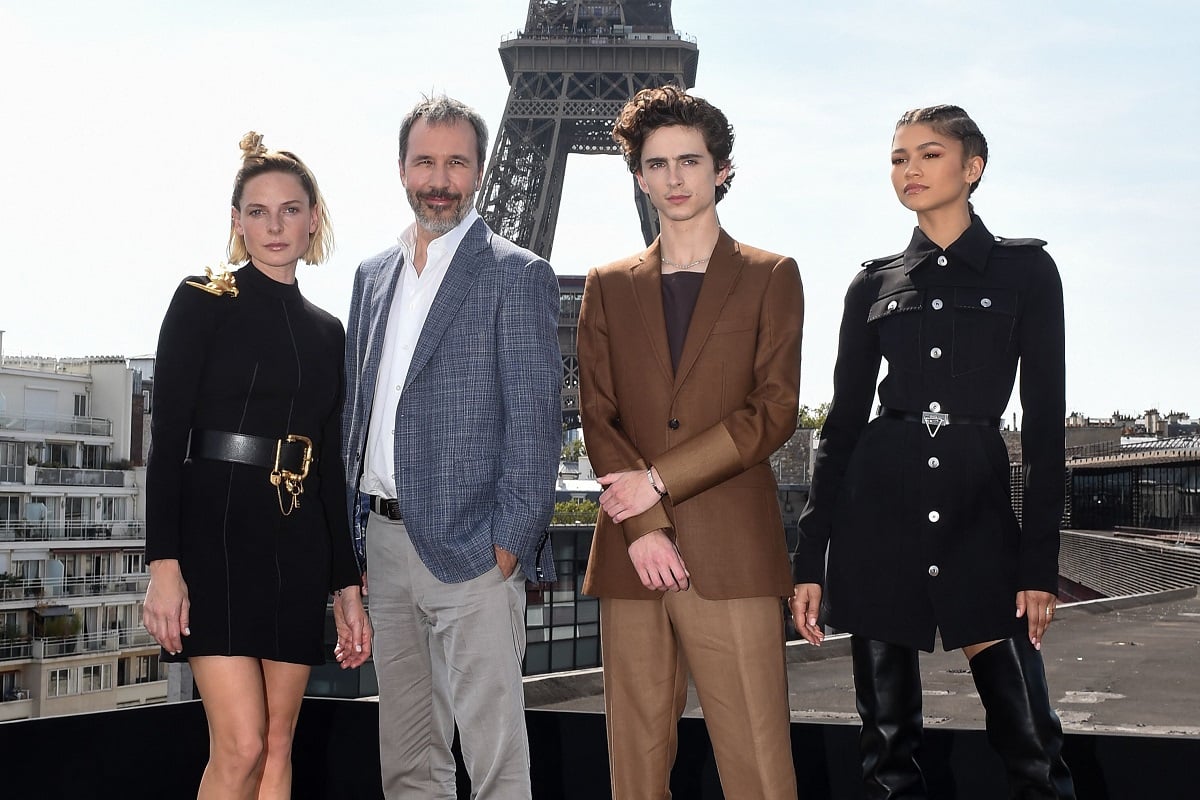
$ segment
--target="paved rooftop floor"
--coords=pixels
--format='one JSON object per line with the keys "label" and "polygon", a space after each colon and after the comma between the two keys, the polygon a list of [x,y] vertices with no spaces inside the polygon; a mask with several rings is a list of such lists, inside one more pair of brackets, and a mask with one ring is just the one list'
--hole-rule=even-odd
{"label": "paved rooftop floor", "polygon": [[[1062,605],[1043,648],[1052,701],[1068,731],[1200,737],[1200,601],[1195,587],[1169,592]],[[790,702],[792,720],[857,725],[848,636],[831,636],[820,649],[803,642],[788,643]],[[926,726],[983,729],[983,710],[961,651],[921,654]],[[600,669],[526,679],[527,707],[604,713]],[[685,714],[703,716],[693,690]]]}

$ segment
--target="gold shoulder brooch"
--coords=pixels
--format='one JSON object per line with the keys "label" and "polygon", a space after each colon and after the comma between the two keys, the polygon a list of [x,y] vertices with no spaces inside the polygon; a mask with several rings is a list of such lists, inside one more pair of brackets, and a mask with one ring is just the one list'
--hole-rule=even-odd
{"label": "gold shoulder brooch", "polygon": [[221,296],[227,294],[235,298],[239,295],[239,290],[236,284],[236,276],[228,269],[215,274],[211,267],[205,267],[205,275],[209,279],[205,285],[196,281],[186,281],[187,285],[194,287],[216,296]]}

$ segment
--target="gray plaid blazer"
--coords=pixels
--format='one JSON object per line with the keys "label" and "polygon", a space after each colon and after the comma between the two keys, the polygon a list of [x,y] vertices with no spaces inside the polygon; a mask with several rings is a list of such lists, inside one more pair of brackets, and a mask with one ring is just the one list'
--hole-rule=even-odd
{"label": "gray plaid blazer", "polygon": [[[417,552],[430,572],[443,582],[454,583],[474,578],[495,566],[494,544],[516,554],[528,579],[555,580],[554,565],[546,532],[553,508],[556,473],[561,450],[561,359],[557,339],[559,299],[557,279],[546,261],[492,232],[481,219],[472,224],[449,266],[417,342],[396,413],[395,474],[400,509]],[[358,491],[368,427],[387,322],[404,254],[399,245],[361,263],[356,273],[346,337],[343,442],[351,526],[360,563],[365,563],[367,498]]]}

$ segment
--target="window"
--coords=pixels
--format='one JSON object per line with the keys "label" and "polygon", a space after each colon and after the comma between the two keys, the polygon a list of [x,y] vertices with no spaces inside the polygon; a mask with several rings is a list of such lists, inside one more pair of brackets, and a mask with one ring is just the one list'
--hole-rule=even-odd
{"label": "window", "polygon": [[67,444],[59,443],[47,443],[46,448],[46,463],[52,465],[64,468],[73,468],[76,464],[76,445],[72,443]]}
{"label": "window", "polygon": [[26,449],[24,443],[6,442],[0,442],[0,482],[20,483],[24,482],[24,471],[26,460]]}
{"label": "window", "polygon": [[46,697],[50,698],[67,696],[76,692],[77,688],[73,669],[56,669],[49,672]]}
{"label": "window", "polygon": [[159,675],[159,655],[150,655],[130,657],[121,659],[118,666],[118,685],[123,686],[134,684],[151,682],[166,678],[165,674]]}
{"label": "window", "polygon": [[23,517],[22,511],[23,505],[19,496],[11,495],[0,495],[0,522],[7,521],[20,521]]}
{"label": "window", "polygon": [[123,575],[140,574],[144,572],[144,553],[140,552],[134,553],[121,553],[121,572]]}
{"label": "window", "polygon": [[19,677],[19,672],[15,671],[9,671],[5,672],[0,672],[0,701],[5,701],[18,699]]}
{"label": "window", "polygon": [[104,497],[103,501],[102,520],[119,521],[131,519],[127,511],[129,498],[125,497]]}
{"label": "window", "polygon": [[84,417],[88,416],[88,398],[87,394],[74,394],[74,416],[79,417]]}
{"label": "window", "polygon": [[112,688],[112,670],[110,664],[84,665],[80,671],[80,692],[84,693],[100,691]]}
{"label": "window", "polygon": [[82,467],[89,469],[101,469],[105,467],[107,451],[109,447],[102,445],[82,445]]}

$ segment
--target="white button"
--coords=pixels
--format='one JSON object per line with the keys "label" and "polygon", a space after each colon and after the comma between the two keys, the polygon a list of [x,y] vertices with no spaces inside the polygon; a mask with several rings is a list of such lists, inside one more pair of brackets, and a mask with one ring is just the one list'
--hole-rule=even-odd
{"label": "white button", "polygon": [[987,297],[981,299],[980,303],[983,308],[990,308],[993,302]]}
{"label": "white button", "polygon": [[888,303],[887,308],[888,311],[895,310],[898,306],[898,302],[895,300],[893,300]]}
{"label": "white button", "polygon": [[939,359],[942,355],[942,351],[940,347],[935,347],[930,350],[930,357],[934,359]]}
{"label": "white button", "polygon": [[936,565],[931,565],[928,569],[928,574],[932,577],[937,577],[940,573],[940,568]]}
{"label": "white button", "polygon": [[1002,237],[998,236],[994,236],[994,241],[998,242],[1002,241]]}
{"label": "white button", "polygon": [[402,385],[396,385],[394,389],[398,392],[402,391]]}
{"label": "white button", "polygon": [[939,402],[935,401],[930,403],[928,407],[930,411],[935,413],[940,412],[941,407]]}
{"label": "white button", "polygon": [[927,463],[930,468],[937,469],[940,465],[940,460],[936,457],[929,458]]}
{"label": "white button", "polygon": [[929,521],[935,523],[940,520],[940,513],[935,510],[928,513],[928,517]]}
{"label": "white button", "polygon": [[943,307],[943,302],[940,298],[936,298],[931,301],[931,305],[934,310],[941,310]]}
{"label": "white button", "polygon": [[937,258],[937,262],[938,266],[947,266],[948,260],[945,255],[942,255]]}

